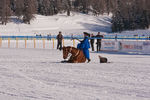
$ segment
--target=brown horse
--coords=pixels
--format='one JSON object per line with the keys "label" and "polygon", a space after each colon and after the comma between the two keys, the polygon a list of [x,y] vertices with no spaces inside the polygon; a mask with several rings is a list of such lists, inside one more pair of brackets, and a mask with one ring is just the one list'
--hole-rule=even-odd
{"label": "brown horse", "polygon": [[71,56],[68,61],[65,62],[72,63],[84,63],[86,60],[85,55],[84,57],[83,51],[79,50],[79,49],[69,46],[67,47],[63,47],[63,58],[66,59],[67,59],[69,53],[71,53]]}

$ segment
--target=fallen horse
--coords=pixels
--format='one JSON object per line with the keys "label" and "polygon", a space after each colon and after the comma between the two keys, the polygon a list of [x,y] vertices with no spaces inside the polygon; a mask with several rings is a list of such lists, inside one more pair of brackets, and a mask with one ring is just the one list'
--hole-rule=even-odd
{"label": "fallen horse", "polygon": [[61,62],[66,63],[85,63],[86,59],[84,55],[83,51],[73,47],[69,46],[67,47],[63,47],[63,58],[66,59],[68,58],[69,54],[71,54],[71,58],[70,56],[69,60],[65,61],[67,60]]}

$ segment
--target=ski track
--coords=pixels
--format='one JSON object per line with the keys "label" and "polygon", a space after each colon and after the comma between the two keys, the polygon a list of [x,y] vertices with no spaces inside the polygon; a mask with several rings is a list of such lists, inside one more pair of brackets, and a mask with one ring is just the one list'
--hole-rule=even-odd
{"label": "ski track", "polygon": [[[150,68],[149,55],[127,55],[119,54],[121,55],[102,53],[96,53],[90,52],[92,61],[90,63],[80,64],[74,64],[60,63],[60,61],[63,60],[62,56],[62,52],[54,49],[12,49],[2,48],[0,51],[0,99],[3,100],[150,100]],[[105,64],[100,64],[98,59],[98,55],[101,55],[107,57],[111,63]]]}

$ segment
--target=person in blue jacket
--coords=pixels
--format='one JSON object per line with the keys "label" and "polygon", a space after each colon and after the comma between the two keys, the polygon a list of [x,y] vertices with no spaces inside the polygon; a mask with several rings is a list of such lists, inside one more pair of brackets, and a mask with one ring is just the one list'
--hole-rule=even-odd
{"label": "person in blue jacket", "polygon": [[88,61],[88,63],[91,61],[89,52],[90,44],[88,39],[90,36],[91,35],[86,32],[84,32],[84,39],[85,40],[81,41],[80,42],[77,46],[78,49],[83,50],[83,52],[85,56]]}

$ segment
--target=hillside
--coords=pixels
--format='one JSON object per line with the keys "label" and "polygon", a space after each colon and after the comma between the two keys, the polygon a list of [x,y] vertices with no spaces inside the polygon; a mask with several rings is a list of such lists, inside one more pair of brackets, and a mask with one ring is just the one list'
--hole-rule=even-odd
{"label": "hillside", "polygon": [[10,22],[6,25],[0,25],[0,35],[31,35],[40,34],[44,35],[50,33],[53,35],[57,34],[59,30],[63,32],[63,34],[77,34],[81,33],[85,31],[90,32],[95,32],[99,31],[104,32],[111,32],[111,16],[106,15],[102,15],[97,17],[92,15],[88,15],[79,13],[72,13],[72,15],[70,16],[66,16],[66,14],[60,14],[53,16],[49,16],[35,15],[35,18],[32,20],[30,25],[22,23],[15,18],[12,18]]}

